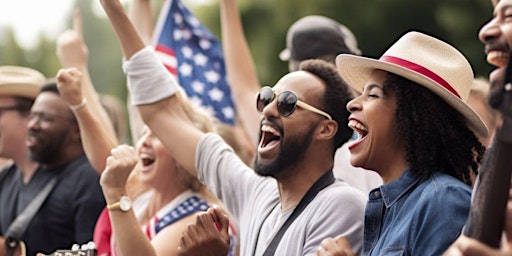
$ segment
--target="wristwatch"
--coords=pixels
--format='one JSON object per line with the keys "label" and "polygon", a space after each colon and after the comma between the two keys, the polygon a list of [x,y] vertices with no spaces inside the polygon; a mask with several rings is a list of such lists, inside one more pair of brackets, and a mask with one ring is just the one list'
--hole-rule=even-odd
{"label": "wristwatch", "polygon": [[132,203],[129,197],[127,196],[121,196],[120,200],[117,202],[107,205],[108,210],[112,211],[117,210],[122,210],[120,211],[126,212],[130,210],[132,206]]}

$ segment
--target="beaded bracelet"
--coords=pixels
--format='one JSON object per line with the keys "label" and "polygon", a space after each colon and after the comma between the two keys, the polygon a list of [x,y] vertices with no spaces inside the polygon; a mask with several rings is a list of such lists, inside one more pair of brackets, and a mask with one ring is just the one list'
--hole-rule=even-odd
{"label": "beaded bracelet", "polygon": [[70,105],[69,107],[72,111],[76,111],[86,106],[87,102],[87,99],[84,97],[81,102],[82,103],[80,103],[76,105]]}

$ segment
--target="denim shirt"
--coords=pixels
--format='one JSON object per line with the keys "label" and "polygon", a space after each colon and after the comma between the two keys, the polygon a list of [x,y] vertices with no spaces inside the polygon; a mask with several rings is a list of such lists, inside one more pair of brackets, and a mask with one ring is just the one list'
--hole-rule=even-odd
{"label": "denim shirt", "polygon": [[431,255],[441,255],[458,237],[467,219],[469,213],[471,197],[471,187],[451,176],[440,172],[435,172],[424,178],[414,176],[410,170],[406,170],[399,179],[375,189],[370,192],[365,214],[364,241],[364,255],[420,255],[424,256]]}

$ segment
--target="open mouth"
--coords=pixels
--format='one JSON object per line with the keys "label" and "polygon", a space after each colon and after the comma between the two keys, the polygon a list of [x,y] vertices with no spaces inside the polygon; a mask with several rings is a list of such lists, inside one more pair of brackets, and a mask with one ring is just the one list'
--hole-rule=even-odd
{"label": "open mouth", "polygon": [[364,139],[368,134],[368,129],[361,123],[355,120],[349,120],[348,126],[352,129],[358,134],[358,138],[354,142],[349,145],[349,150],[355,147],[364,140]]}
{"label": "open mouth", "polygon": [[348,124],[349,127],[355,131],[358,135],[358,140],[359,140],[365,137],[368,133],[368,129],[362,124],[357,121],[353,120],[350,120]]}
{"label": "open mouth", "polygon": [[26,143],[25,141],[26,146],[30,148],[35,146],[38,142],[38,140],[35,135],[30,134],[27,136]]}
{"label": "open mouth", "polygon": [[271,126],[267,125],[262,125],[261,129],[262,135],[262,136],[259,147],[260,151],[267,151],[278,145],[280,140],[281,136],[278,130],[275,128]]}
{"label": "open mouth", "polygon": [[146,170],[151,169],[151,168],[155,161],[155,158],[147,154],[141,154],[140,157],[142,168],[142,170]]}
{"label": "open mouth", "polygon": [[507,52],[506,51],[494,50],[495,51],[490,51],[487,55],[487,62],[495,66],[499,67],[503,67],[507,65],[510,57],[510,54]]}

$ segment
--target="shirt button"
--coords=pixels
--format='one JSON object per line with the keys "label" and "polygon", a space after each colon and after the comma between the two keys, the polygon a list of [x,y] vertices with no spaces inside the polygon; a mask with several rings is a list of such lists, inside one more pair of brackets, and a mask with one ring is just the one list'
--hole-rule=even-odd
{"label": "shirt button", "polygon": [[373,192],[373,197],[375,198],[379,198],[381,195],[380,191],[378,190],[377,190]]}

